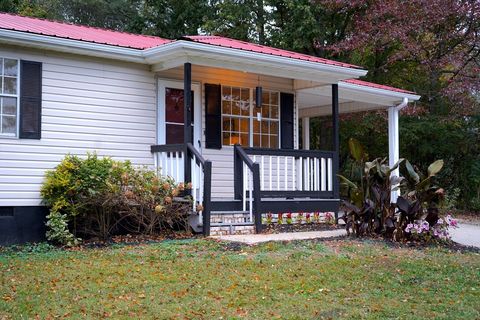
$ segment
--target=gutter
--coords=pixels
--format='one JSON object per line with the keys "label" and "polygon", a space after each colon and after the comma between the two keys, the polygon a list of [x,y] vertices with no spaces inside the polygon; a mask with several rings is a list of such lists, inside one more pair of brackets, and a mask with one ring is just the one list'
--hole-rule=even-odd
{"label": "gutter", "polygon": [[356,84],[352,84],[343,82],[338,82],[339,88],[355,90],[363,92],[370,93],[378,95],[381,94],[390,97],[396,97],[402,99],[402,103],[398,106],[401,109],[407,105],[403,105],[406,99],[407,103],[410,101],[416,101],[420,99],[420,95],[411,94],[402,92],[398,92],[379,88],[375,88]]}
{"label": "gutter", "polygon": [[404,97],[402,103],[401,103],[398,105],[394,107],[397,111],[399,111],[408,105],[408,101],[409,101],[407,97]]}

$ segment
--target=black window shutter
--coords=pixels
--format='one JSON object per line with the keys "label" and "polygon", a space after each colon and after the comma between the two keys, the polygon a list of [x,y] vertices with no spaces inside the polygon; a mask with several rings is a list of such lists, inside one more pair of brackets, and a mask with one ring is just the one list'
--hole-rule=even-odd
{"label": "black window shutter", "polygon": [[19,138],[26,139],[41,139],[41,115],[42,93],[42,63],[22,60],[20,64],[20,110],[19,114],[20,118]]}
{"label": "black window shutter", "polygon": [[206,148],[217,149],[221,149],[222,145],[221,120],[221,86],[213,84],[205,84],[205,106],[206,110],[205,117],[205,126]]}
{"label": "black window shutter", "polygon": [[283,91],[280,95],[280,109],[281,133],[281,149],[294,149],[294,95],[290,93],[283,93]]}

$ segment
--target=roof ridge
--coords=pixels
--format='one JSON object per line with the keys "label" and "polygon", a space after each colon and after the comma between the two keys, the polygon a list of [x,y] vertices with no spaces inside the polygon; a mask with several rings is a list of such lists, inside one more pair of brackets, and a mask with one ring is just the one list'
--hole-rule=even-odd
{"label": "roof ridge", "polygon": [[121,31],[112,29],[91,26],[80,24],[73,23],[73,22],[57,20],[45,18],[27,16],[13,13],[5,12],[0,12],[0,15],[6,15],[23,18],[43,21],[67,25],[84,28],[92,29],[117,33],[135,36],[139,36],[144,37],[156,39],[174,41],[170,39],[164,38],[158,36],[135,33],[125,31]]}

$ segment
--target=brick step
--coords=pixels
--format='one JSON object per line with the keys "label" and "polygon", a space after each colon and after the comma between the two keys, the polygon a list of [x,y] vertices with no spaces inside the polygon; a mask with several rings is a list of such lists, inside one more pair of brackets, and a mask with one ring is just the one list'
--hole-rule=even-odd
{"label": "brick step", "polygon": [[231,224],[227,225],[223,224],[224,225],[211,225],[210,232],[210,236],[225,235],[246,234],[254,234],[255,232],[255,228],[253,224]]}

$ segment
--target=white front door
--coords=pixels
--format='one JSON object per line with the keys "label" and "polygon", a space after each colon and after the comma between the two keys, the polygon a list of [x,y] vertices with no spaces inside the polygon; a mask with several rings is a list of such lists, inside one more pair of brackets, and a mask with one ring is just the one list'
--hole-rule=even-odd
{"label": "white front door", "polygon": [[[184,131],[184,105],[183,82],[181,81],[158,79],[158,102],[157,141],[158,145],[183,143]],[[201,152],[201,126],[202,128],[201,117],[200,84],[192,84],[193,105],[192,106],[193,114],[192,118],[193,138],[193,145]]]}

